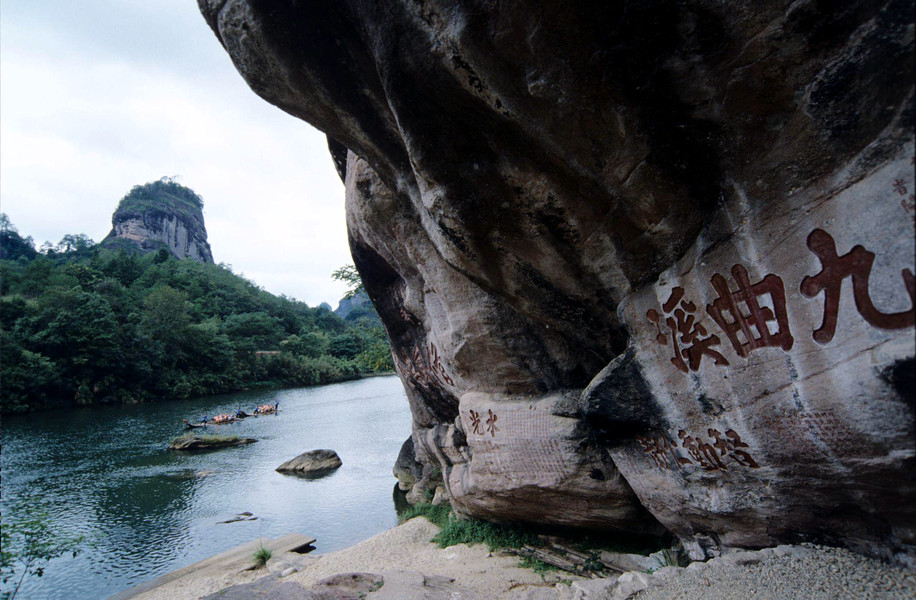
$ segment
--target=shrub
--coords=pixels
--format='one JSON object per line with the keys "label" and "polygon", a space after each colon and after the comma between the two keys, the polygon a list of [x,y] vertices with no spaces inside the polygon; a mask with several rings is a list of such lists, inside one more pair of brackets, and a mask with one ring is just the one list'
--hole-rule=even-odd
{"label": "shrub", "polygon": [[264,546],[262,542],[252,556],[256,563],[258,568],[265,566],[270,559],[272,555],[272,551]]}

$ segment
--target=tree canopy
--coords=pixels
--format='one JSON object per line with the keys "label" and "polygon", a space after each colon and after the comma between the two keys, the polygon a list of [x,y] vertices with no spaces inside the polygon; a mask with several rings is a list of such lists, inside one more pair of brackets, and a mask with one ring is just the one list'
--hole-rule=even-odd
{"label": "tree canopy", "polygon": [[160,400],[226,392],[244,388],[313,385],[353,378],[364,372],[392,370],[387,338],[380,327],[345,321],[324,306],[312,307],[294,299],[272,295],[226,267],[154,254],[140,255],[94,245],[86,235],[66,235],[61,243],[38,253],[31,238],[23,238],[5,215],[0,220],[0,332],[4,341],[2,412],[18,412],[60,405]]}

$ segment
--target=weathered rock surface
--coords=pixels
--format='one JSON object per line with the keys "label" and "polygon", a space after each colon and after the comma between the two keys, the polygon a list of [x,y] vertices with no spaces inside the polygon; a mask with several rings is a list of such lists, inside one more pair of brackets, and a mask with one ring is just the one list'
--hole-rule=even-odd
{"label": "weathered rock surface", "polygon": [[188,451],[197,450],[206,450],[240,446],[255,443],[257,440],[253,438],[241,438],[234,436],[200,436],[186,435],[172,440],[169,445],[169,449],[174,450]]}
{"label": "weathered rock surface", "polygon": [[403,491],[410,491],[423,475],[423,465],[416,460],[412,436],[403,443],[393,469],[393,474],[398,480],[398,487]]}
{"label": "weathered rock surface", "polygon": [[311,475],[316,476],[328,473],[340,467],[343,463],[335,451],[327,449],[320,449],[306,452],[281,464],[275,470],[279,472],[289,472],[304,475]]}
{"label": "weathered rock surface", "polygon": [[204,15],[255,93],[325,131],[347,187],[347,219],[355,264],[386,327],[412,409],[417,460],[440,468],[454,508],[464,514],[612,529],[671,530],[697,558],[714,554],[720,546],[769,546],[784,541],[823,540],[902,560],[916,549],[916,439],[914,435],[914,230],[913,113],[914,33],[912,0],[727,4],[698,0],[679,3],[500,3],[499,7],[457,0],[377,3],[349,0],[321,5],[257,0],[199,0]]}
{"label": "weathered rock surface", "polygon": [[144,252],[153,252],[163,248],[179,259],[189,258],[199,262],[214,263],[208,240],[202,210],[202,200],[191,190],[169,179],[164,179],[135,187],[122,199],[112,217],[112,230],[102,242],[105,246],[134,248]]}

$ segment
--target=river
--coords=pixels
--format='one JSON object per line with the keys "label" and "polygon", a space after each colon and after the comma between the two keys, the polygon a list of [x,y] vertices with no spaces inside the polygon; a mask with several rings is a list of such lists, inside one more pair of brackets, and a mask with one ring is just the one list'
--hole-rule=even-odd
{"label": "river", "polygon": [[[328,552],[352,545],[396,524],[392,467],[402,443],[410,434],[410,413],[401,382],[395,375],[318,387],[230,394],[191,400],[138,405],[64,409],[2,418],[2,497],[4,518],[10,503],[27,495],[48,506],[53,525],[74,535],[86,536],[79,556],[53,559],[42,578],[30,577],[17,597],[25,599],[97,600],[258,537],[300,532],[317,538],[316,552]],[[256,444],[201,453],[181,453],[167,450],[169,440],[184,433],[182,419],[235,411],[239,406],[250,413],[257,404],[280,402],[281,413],[208,428],[216,432],[256,438]],[[344,465],[331,475],[314,481],[276,473],[276,466],[306,450],[334,448]],[[241,512],[252,512],[257,520],[219,524]]]}

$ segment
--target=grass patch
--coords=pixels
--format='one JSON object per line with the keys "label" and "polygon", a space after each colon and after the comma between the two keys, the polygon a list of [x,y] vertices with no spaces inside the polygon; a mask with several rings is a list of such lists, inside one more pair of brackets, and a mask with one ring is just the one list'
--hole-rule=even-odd
{"label": "grass patch", "polygon": [[401,523],[418,516],[423,516],[442,529],[432,540],[442,548],[464,543],[470,545],[481,543],[486,543],[491,551],[502,548],[520,548],[526,545],[537,546],[543,545],[534,532],[520,526],[501,524],[471,518],[465,519],[456,517],[448,504],[436,506],[429,504],[417,504],[404,511],[400,517]]}
{"label": "grass patch", "polygon": [[490,550],[505,548],[517,549],[526,546],[540,546],[541,542],[534,532],[518,526],[500,524],[474,519],[460,519],[454,518],[432,539],[442,548],[463,543],[470,545],[478,543],[486,543]]}
{"label": "grass patch", "polygon": [[442,528],[446,527],[452,515],[451,507],[447,504],[436,506],[426,503],[420,503],[412,506],[403,511],[399,516],[399,523],[402,523],[413,518],[420,516],[426,517],[429,521]]}
{"label": "grass patch", "polygon": [[261,544],[252,556],[256,563],[258,568],[265,566],[270,559],[272,555],[272,551]]}
{"label": "grass patch", "polygon": [[[580,530],[551,527],[540,528],[529,526],[496,523],[472,518],[464,519],[454,515],[449,505],[434,506],[427,503],[412,506],[399,515],[401,523],[418,516],[423,516],[441,528],[440,532],[430,540],[443,548],[463,543],[470,545],[486,543],[490,551],[505,549],[520,549],[526,547],[544,548],[549,540],[542,539],[538,534],[543,533],[558,537],[560,543],[586,554],[587,558],[580,568],[586,573],[603,573],[606,568],[600,559],[600,550],[647,555],[670,546],[671,542],[670,536],[663,537],[622,533],[584,533]],[[537,558],[529,556],[521,556],[519,566],[529,568],[543,577],[560,569]],[[679,565],[682,561],[676,552],[668,550],[663,557],[664,564]]]}
{"label": "grass patch", "polygon": [[[522,556],[519,562],[519,566],[523,568],[529,568],[542,577],[551,572],[560,570],[556,567],[536,558],[528,556]],[[572,580],[567,580],[571,586]]]}

